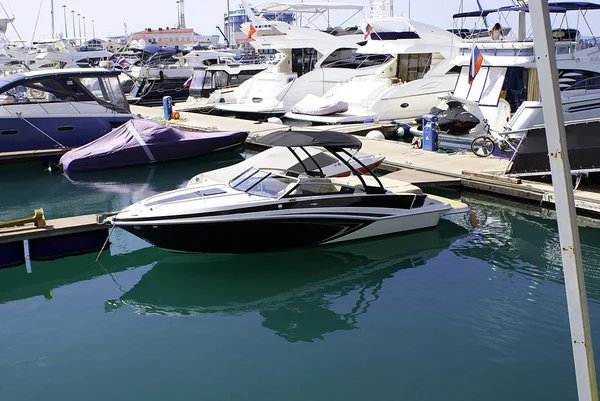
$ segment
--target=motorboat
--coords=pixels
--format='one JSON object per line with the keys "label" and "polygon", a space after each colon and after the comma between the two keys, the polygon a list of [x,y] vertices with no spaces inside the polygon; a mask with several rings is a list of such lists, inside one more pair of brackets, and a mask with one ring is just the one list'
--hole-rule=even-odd
{"label": "motorboat", "polygon": [[299,15],[310,15],[314,17],[338,10],[348,10],[359,12],[363,5],[356,5],[328,3],[299,3],[291,5],[282,3],[264,3],[255,7],[256,13],[247,6],[250,21],[241,25],[241,30],[248,36],[248,41],[257,52],[277,51],[279,60],[233,89],[216,90],[198,106],[201,111],[214,111],[245,116],[270,115],[283,115],[308,94],[320,96],[336,84],[356,76],[372,74],[387,56],[376,55],[356,63],[341,64],[339,60],[352,59],[358,47],[358,42],[363,41],[363,35],[356,29],[337,29],[325,31],[264,18],[261,13],[286,12],[293,12]]}
{"label": "motorboat", "polygon": [[[335,66],[340,68],[354,64],[359,65],[379,57],[381,62],[371,74],[367,75],[362,74],[338,83],[317,99],[308,96],[292,107],[285,117],[320,124],[334,124],[362,122],[368,119],[376,120],[409,119],[423,115],[439,102],[439,96],[449,94],[454,89],[459,72],[450,61],[456,54],[456,44],[462,41],[460,38],[440,28],[404,17],[389,17],[366,20],[365,35],[368,39],[365,44],[359,47],[351,64],[349,59],[338,61]],[[346,104],[342,109],[335,106],[339,104]]]}
{"label": "motorboat", "polygon": [[118,76],[120,72],[97,68],[72,68],[64,69],[43,70],[9,75],[0,78],[0,152],[7,152],[74,147],[83,145],[94,140],[135,117],[131,112],[120,85]]}
{"label": "motorboat", "polygon": [[209,102],[210,95],[216,90],[220,90],[221,95],[225,96],[227,93],[231,93],[236,87],[260,72],[265,70],[268,66],[275,63],[251,63],[243,64],[236,62],[229,63],[220,63],[198,68],[194,68],[189,85],[189,96],[185,102],[178,102],[173,105],[173,110],[178,111],[194,111],[204,109]]}
{"label": "motorboat", "polygon": [[[458,55],[451,61],[461,68],[459,77],[451,95],[441,97],[441,102],[436,108],[445,109],[450,102],[460,102],[468,112],[478,118],[481,122],[470,132],[475,136],[484,134],[484,119],[494,131],[523,131],[544,123],[533,39],[526,36],[526,19],[529,7],[513,5],[494,9],[461,12],[453,16],[455,22],[477,20],[475,28],[484,26],[486,18],[497,15],[499,20],[508,20],[513,15],[518,14],[519,28],[499,40],[477,36],[458,44]],[[552,31],[556,53],[558,76],[565,121],[574,121],[600,117],[600,44],[594,36],[585,36],[580,29],[590,30],[589,11],[600,9],[600,4],[585,2],[549,2],[549,12],[555,16]],[[475,47],[483,59],[482,67],[469,83],[469,67]],[[574,18],[567,18],[568,13],[578,14]],[[568,24],[577,20],[576,27]]]}
{"label": "motorboat", "polygon": [[150,164],[196,157],[223,151],[232,150],[244,145],[248,132],[244,131],[197,131],[183,130],[154,121],[141,119],[133,119],[94,141],[65,153],[60,159],[59,164],[65,172],[99,170],[145,164]]}
{"label": "motorboat", "polygon": [[251,253],[277,251],[357,240],[436,226],[443,215],[468,211],[466,204],[425,194],[417,187],[411,184],[378,177],[363,165],[368,175],[363,176],[339,154],[349,154],[348,149],[361,149],[362,143],[358,138],[342,132],[280,131],[263,136],[260,142],[268,146],[282,146],[295,153],[304,146],[322,147],[345,164],[355,175],[342,178],[326,178],[322,171],[286,171],[262,169],[251,167],[226,183],[190,186],[152,196],[127,207],[111,218],[113,224],[163,249],[178,252],[209,253]]}
{"label": "motorboat", "polygon": [[[346,165],[328,152],[312,146],[303,147],[301,152],[290,152],[285,148],[276,146],[265,150],[236,164],[198,174],[189,180],[188,186],[201,184],[227,182],[239,175],[251,167],[274,170],[287,171],[303,171],[304,166],[308,171],[316,173],[320,169],[325,177],[343,177],[351,175],[352,171]],[[371,154],[360,152],[355,152],[350,157],[345,153],[338,155],[347,160],[360,174],[365,174],[366,170],[363,166],[374,171],[386,158],[380,154]]]}

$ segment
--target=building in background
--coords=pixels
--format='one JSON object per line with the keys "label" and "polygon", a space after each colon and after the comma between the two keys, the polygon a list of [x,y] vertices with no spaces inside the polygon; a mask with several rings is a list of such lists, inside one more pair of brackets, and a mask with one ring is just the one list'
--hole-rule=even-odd
{"label": "building in background", "polygon": [[168,28],[148,29],[134,33],[131,42],[131,46],[142,46],[153,45],[173,47],[178,47],[182,49],[190,48],[197,45],[208,47],[217,47],[219,44],[219,35],[202,35],[197,33],[191,28]]}

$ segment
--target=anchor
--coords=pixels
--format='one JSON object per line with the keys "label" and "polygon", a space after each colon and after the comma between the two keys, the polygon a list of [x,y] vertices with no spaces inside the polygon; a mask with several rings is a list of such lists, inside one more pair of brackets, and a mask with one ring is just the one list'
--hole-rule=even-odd
{"label": "anchor", "polygon": [[34,223],[35,227],[42,228],[46,228],[46,221],[44,216],[44,212],[42,208],[34,209],[34,216],[32,217],[17,219],[4,222],[0,222],[0,228],[4,228],[11,227],[20,226],[24,225],[28,223]]}

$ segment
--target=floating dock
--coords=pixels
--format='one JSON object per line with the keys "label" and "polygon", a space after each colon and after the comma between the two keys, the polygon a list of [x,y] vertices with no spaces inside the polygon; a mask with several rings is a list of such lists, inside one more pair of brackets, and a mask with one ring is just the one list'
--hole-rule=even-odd
{"label": "floating dock", "polygon": [[0,229],[0,268],[23,264],[33,260],[50,260],[66,256],[99,251],[107,241],[110,224],[98,224],[98,216],[94,214],[50,220],[46,221],[46,227],[40,228],[30,224]]}

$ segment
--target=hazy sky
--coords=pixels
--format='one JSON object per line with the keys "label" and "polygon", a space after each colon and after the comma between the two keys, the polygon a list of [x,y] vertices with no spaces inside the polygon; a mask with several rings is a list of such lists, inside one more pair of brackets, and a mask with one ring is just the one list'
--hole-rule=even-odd
{"label": "hazy sky", "polygon": [[[177,22],[177,5],[175,0],[54,0],[56,32],[65,32],[65,20],[63,11],[66,10],[68,35],[73,37],[73,22],[71,10],[74,10],[76,33],[79,34],[79,21],[81,21],[81,32],[86,31],[88,39],[92,36],[92,19],[96,36],[102,38],[124,34],[124,23],[127,23],[127,32],[134,32],[149,27],[174,27]],[[32,37],[39,39],[49,38],[51,34],[50,0],[0,0],[0,3],[11,17],[15,17],[16,30],[23,40],[31,41]],[[458,10],[461,0],[395,0],[394,7],[395,15],[407,15],[410,7],[411,18],[449,29],[452,25],[451,15]],[[227,0],[187,0],[185,3],[186,25],[201,34],[218,34],[215,25],[223,26],[223,15],[227,9]],[[366,8],[347,24],[357,24],[368,15],[369,0],[330,0],[331,3],[346,3],[363,4]],[[511,4],[511,0],[480,0],[485,9]],[[331,15],[331,26],[337,25],[350,14],[337,12]],[[476,9],[476,0],[464,0],[464,7],[469,10]],[[19,39],[12,26],[7,33],[10,39]],[[230,0],[231,9],[237,8],[240,0]],[[600,21],[600,11],[591,11],[590,15],[596,13],[599,18],[593,18],[593,22]],[[255,1],[250,3],[256,5],[264,1]],[[39,21],[34,34],[39,11]],[[301,2],[298,0],[282,2]]]}

